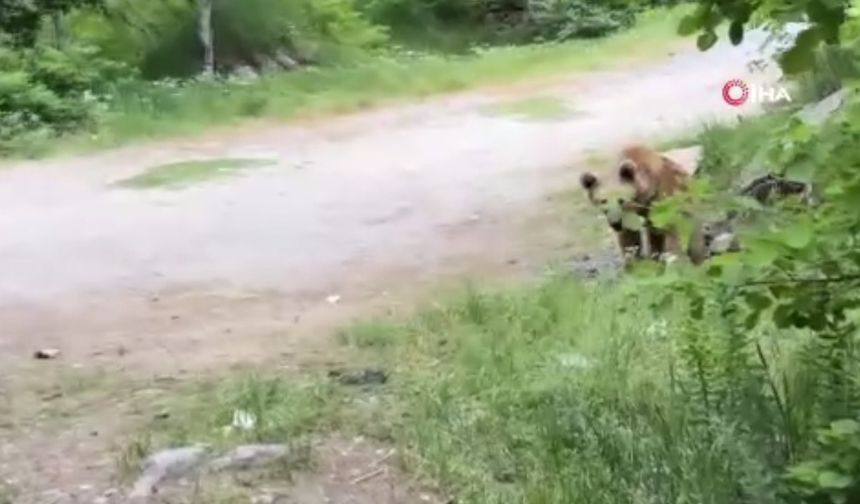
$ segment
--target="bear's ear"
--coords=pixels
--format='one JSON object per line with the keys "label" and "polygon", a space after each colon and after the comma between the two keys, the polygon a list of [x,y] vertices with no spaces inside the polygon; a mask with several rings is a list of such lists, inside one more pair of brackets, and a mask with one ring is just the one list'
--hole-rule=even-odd
{"label": "bear's ear", "polygon": [[597,185],[598,179],[592,174],[588,172],[582,174],[580,178],[580,182],[583,188],[587,190],[593,189]]}
{"label": "bear's ear", "polygon": [[634,163],[630,160],[625,160],[619,165],[618,172],[619,178],[621,182],[627,183],[631,183],[631,184],[635,182],[635,173],[636,167]]}

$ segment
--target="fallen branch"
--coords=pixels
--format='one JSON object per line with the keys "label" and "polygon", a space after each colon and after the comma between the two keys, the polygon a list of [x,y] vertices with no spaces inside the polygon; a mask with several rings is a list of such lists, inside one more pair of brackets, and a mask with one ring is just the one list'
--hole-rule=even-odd
{"label": "fallen branch", "polygon": [[356,485],[368,480],[369,480],[382,474],[385,472],[385,468],[378,468],[378,469],[360,476],[352,480],[351,483],[352,485]]}

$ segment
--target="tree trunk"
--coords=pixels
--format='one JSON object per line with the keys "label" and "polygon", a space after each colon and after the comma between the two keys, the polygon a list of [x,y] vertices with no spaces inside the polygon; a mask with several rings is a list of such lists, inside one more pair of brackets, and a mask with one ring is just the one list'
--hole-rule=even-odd
{"label": "tree trunk", "polygon": [[64,17],[61,11],[56,11],[51,16],[52,27],[55,49],[61,50],[65,48],[65,42]]}
{"label": "tree trunk", "polygon": [[200,40],[204,50],[203,71],[204,75],[209,76],[214,76],[215,61],[213,41],[212,18],[212,4],[213,0],[197,0],[198,18],[198,32]]}

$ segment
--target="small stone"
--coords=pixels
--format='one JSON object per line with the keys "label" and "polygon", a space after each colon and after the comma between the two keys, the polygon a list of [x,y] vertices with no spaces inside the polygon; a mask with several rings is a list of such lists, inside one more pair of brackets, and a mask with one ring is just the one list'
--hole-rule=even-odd
{"label": "small stone", "polygon": [[235,410],[233,416],[231,427],[245,431],[252,430],[256,425],[257,421],[256,417],[253,413],[243,410]]}
{"label": "small stone", "polygon": [[41,360],[49,360],[57,358],[61,353],[59,349],[51,348],[46,348],[38,350],[34,353],[34,358]]}
{"label": "small stone", "polygon": [[338,380],[341,384],[350,386],[371,385],[378,385],[385,384],[389,378],[384,371],[371,369],[366,369],[358,372],[347,373],[342,371],[335,370],[329,371],[329,376]]}
{"label": "small stone", "polygon": [[135,483],[129,497],[131,499],[138,499],[145,498],[152,494],[157,492],[159,485],[168,480],[179,480],[198,468],[204,462],[209,448],[202,445],[194,446],[165,450],[154,454],[145,460],[142,467],[142,474]]}
{"label": "small stone", "polygon": [[287,445],[279,444],[261,444],[257,445],[245,445],[237,447],[226,454],[212,461],[209,465],[209,469],[214,472],[229,470],[244,470],[263,466],[283,458],[289,454],[290,450]]}
{"label": "small stone", "polygon": [[806,123],[814,125],[818,125],[824,122],[843,106],[848,95],[848,90],[844,88],[829,95],[820,101],[806,105],[796,115]]}

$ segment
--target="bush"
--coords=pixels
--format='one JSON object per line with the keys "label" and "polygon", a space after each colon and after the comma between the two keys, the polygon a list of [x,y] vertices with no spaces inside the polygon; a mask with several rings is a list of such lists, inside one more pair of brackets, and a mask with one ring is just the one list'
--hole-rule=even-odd
{"label": "bush", "polygon": [[599,37],[630,26],[641,9],[650,6],[666,6],[676,4],[676,0],[647,0],[642,2],[626,0],[397,0],[364,0],[363,7],[374,21],[405,31],[403,27],[432,24],[468,24],[478,31],[503,34],[509,37],[512,33],[523,42],[537,38],[562,39]]}
{"label": "bush", "polygon": [[556,39],[585,38],[599,37],[630,26],[635,19],[636,9],[628,2],[609,2],[589,0],[531,0],[529,4],[529,16],[536,31],[541,35]]}
{"label": "bush", "polygon": [[0,151],[5,150],[10,142],[19,137],[36,133],[53,135],[88,127],[92,124],[98,96],[105,94],[125,71],[122,66],[97,57],[95,49],[78,47],[63,51],[42,47],[17,51],[10,48],[0,47]]}

